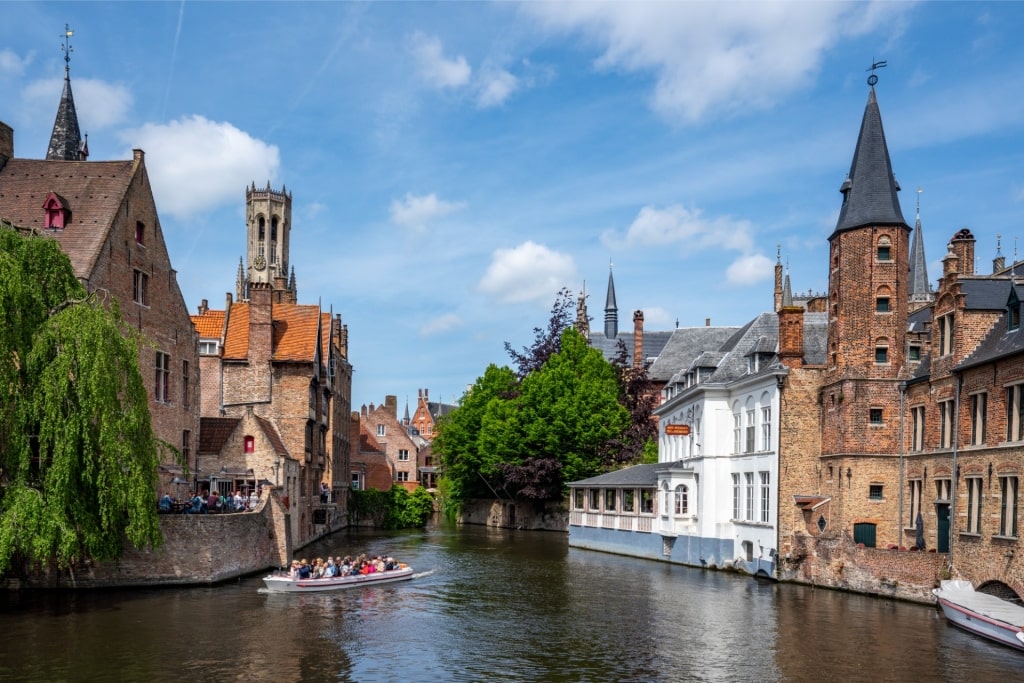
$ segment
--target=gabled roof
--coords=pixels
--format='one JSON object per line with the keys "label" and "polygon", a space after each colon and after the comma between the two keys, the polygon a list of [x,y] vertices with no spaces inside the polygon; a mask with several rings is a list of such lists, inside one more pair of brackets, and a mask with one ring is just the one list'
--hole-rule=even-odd
{"label": "gabled roof", "polygon": [[[0,170],[0,214],[6,222],[53,236],[70,259],[76,276],[83,279],[91,277],[99,253],[135,173],[136,161],[53,161],[12,158]],[[65,200],[72,214],[71,221],[63,230],[49,231],[45,229],[45,211],[42,207],[52,191]]]}
{"label": "gabled roof", "polygon": [[[319,337],[321,333],[319,306],[283,303],[272,303],[273,330],[272,357],[273,362],[316,362],[319,349]],[[246,360],[248,356],[249,340],[249,313],[250,303],[245,302],[232,305],[228,314],[228,322],[224,337],[224,350],[223,359],[228,360]]]}
{"label": "gabled roof", "polygon": [[190,316],[193,323],[200,338],[205,339],[213,339],[222,340],[224,333],[224,328],[225,312],[222,310],[209,310],[201,315],[199,314]]}
{"label": "gabled roof", "polygon": [[[994,323],[985,337],[975,349],[973,353],[958,364],[956,370],[960,371],[1024,352],[1024,326],[1019,326],[1014,331],[1008,328],[1007,314],[1004,312]],[[1002,305],[998,308],[1006,309],[1006,305],[1009,298],[1010,286],[1008,280],[993,280],[992,282],[1000,284],[1002,292]],[[1024,287],[1015,284],[1016,297],[1024,298]],[[993,305],[987,301],[985,310],[997,310],[987,307]],[[994,292],[989,293],[994,296]]]}
{"label": "gabled roof", "polygon": [[[618,343],[621,339],[625,345],[628,364],[633,364],[634,342],[634,332],[620,332],[613,338],[606,337],[602,331],[596,333],[592,331],[588,339],[589,345],[601,351],[606,360],[610,361],[616,358],[618,351]],[[645,331],[643,335],[643,351],[645,359],[658,358],[675,331]]]}
{"label": "gabled roof", "polygon": [[273,448],[274,453],[283,457],[289,457],[289,452],[282,439],[279,432],[273,423],[267,419],[259,416],[255,416],[256,421]]}
{"label": "gabled roof", "polygon": [[200,417],[200,431],[198,449],[199,455],[210,454],[219,454],[241,421],[240,418]]}
{"label": "gabled roof", "polygon": [[860,227],[878,225],[895,225],[909,228],[903,216],[897,195],[899,187],[892,170],[874,87],[870,91],[849,173],[840,190],[844,197],[836,227],[831,239],[838,233]]}
{"label": "gabled roof", "polygon": [[717,350],[741,328],[735,327],[705,327],[678,328],[674,330],[655,361],[648,370],[648,376],[652,381],[667,382],[680,370],[690,367],[693,362],[705,352]]}

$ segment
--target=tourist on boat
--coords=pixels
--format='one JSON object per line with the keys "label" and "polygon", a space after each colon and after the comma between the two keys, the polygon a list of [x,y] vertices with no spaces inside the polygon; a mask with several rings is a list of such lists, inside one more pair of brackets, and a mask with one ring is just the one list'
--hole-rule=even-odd
{"label": "tourist on boat", "polygon": [[300,564],[298,560],[293,560],[291,563],[288,574],[289,578],[298,578]]}
{"label": "tourist on boat", "polygon": [[305,558],[300,561],[300,565],[298,571],[298,578],[303,579],[307,579],[311,578],[311,569]]}
{"label": "tourist on boat", "polygon": [[328,557],[326,565],[323,574],[324,578],[334,578],[337,574],[337,568],[333,558]]}

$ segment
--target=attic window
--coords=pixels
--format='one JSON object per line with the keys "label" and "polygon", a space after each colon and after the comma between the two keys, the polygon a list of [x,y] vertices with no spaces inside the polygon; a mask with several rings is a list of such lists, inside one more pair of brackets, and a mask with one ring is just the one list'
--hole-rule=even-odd
{"label": "attic window", "polygon": [[1020,302],[1015,287],[1011,287],[1011,289],[1007,304],[1007,327],[1008,331],[1012,331],[1017,330],[1020,326]]}
{"label": "attic window", "polygon": [[45,228],[55,230],[63,230],[71,223],[71,212],[65,200],[55,193],[51,192],[42,206],[45,212]]}
{"label": "attic window", "polygon": [[137,221],[135,231],[135,240],[137,244],[141,245],[145,245],[145,224],[140,221]]}

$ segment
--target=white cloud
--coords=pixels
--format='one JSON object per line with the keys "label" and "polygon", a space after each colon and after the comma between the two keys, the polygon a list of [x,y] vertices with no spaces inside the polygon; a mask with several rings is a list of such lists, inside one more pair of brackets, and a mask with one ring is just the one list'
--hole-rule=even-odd
{"label": "white cloud", "polygon": [[726,280],[728,284],[735,286],[748,286],[774,278],[774,262],[762,254],[749,254],[737,258],[726,270]]}
{"label": "white cloud", "polygon": [[648,306],[641,309],[644,314],[644,325],[646,329],[666,330],[675,327],[677,321],[676,317],[664,308],[657,306]]}
{"label": "white cloud", "polygon": [[[106,128],[119,124],[125,121],[133,105],[133,98],[131,93],[125,86],[95,79],[72,79],[72,91],[82,132]],[[41,108],[56,111],[56,105],[60,100],[64,82],[62,78],[35,81],[26,86],[23,94],[30,107]]]}
{"label": "white cloud", "polygon": [[882,25],[896,32],[901,25],[893,19],[908,11],[909,3],[527,3],[523,6],[551,30],[578,31],[604,51],[594,63],[599,69],[654,73],[656,83],[651,105],[665,117],[689,123],[703,120],[715,112],[738,113],[753,108],[768,108],[791,91],[805,86],[820,67],[826,52],[847,35],[857,35]]}
{"label": "white cloud", "polygon": [[258,184],[274,180],[280,164],[278,148],[255,138],[226,122],[211,121],[198,114],[164,124],[147,124],[137,129],[124,132],[119,136],[133,147],[143,148],[147,156],[147,166],[160,212],[182,218],[226,204],[237,203],[240,190],[254,181]]}
{"label": "white cloud", "polygon": [[515,75],[503,69],[491,69],[482,73],[479,79],[479,91],[477,97],[477,106],[482,109],[500,106],[513,94],[520,88],[520,81]]}
{"label": "white cloud", "polygon": [[452,59],[445,58],[442,45],[440,39],[435,36],[429,36],[418,32],[411,38],[411,50],[417,61],[417,69],[423,79],[434,88],[452,88],[464,86],[469,83],[472,70],[465,58],[460,55]]}
{"label": "white cloud", "polygon": [[610,248],[654,247],[678,244],[688,251],[717,247],[746,252],[752,248],[751,226],[748,221],[733,219],[727,216],[710,219],[705,218],[701,209],[688,209],[677,204],[661,209],[648,206],[642,208],[622,238],[613,231],[606,231],[602,236],[602,241]]}
{"label": "white cloud", "polygon": [[421,326],[420,331],[420,335],[426,337],[464,327],[464,321],[457,315],[453,313],[448,313],[437,317]]}
{"label": "white cloud", "polygon": [[426,224],[435,219],[460,210],[467,205],[463,202],[452,202],[439,199],[434,193],[417,197],[408,192],[402,200],[393,200],[390,206],[391,220],[396,224],[405,226],[417,230],[425,229]]}
{"label": "white cloud", "polygon": [[505,304],[529,301],[548,302],[566,283],[578,280],[575,264],[571,256],[554,251],[543,245],[528,241],[512,249],[497,249],[492,256],[492,260],[479,284],[480,291],[494,295]]}
{"label": "white cloud", "polygon": [[23,58],[13,51],[4,49],[6,50],[0,50],[0,74],[20,76],[24,72],[24,68],[32,61],[32,53]]}

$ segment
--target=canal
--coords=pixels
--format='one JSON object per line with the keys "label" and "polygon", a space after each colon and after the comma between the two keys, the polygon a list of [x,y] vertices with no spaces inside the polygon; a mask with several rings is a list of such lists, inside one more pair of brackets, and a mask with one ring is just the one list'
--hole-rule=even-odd
{"label": "canal", "polygon": [[273,595],[262,592],[259,576],[209,588],[0,595],[0,680],[7,681],[416,681],[856,681],[971,682],[1024,680],[1024,655],[950,627],[935,608],[794,585],[759,582],[750,578],[569,548],[562,534],[437,525],[422,531],[391,534],[345,531],[300,552],[306,557],[364,551],[391,555],[414,566],[418,577],[409,582],[312,595]]}

